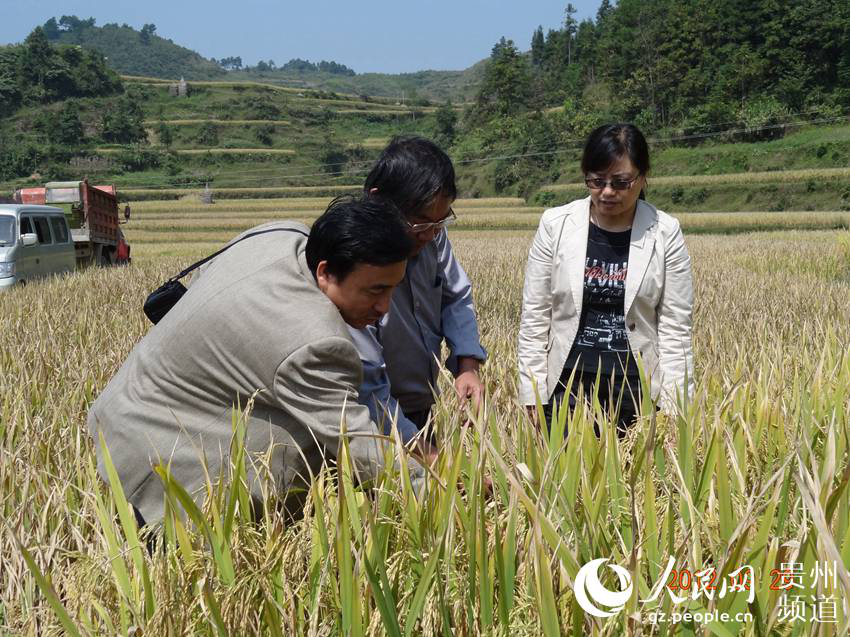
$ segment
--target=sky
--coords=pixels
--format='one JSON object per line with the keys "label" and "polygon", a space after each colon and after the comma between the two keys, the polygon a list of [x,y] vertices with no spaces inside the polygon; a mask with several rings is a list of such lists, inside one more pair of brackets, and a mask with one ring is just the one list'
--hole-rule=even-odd
{"label": "sky", "polygon": [[[140,29],[143,24],[154,23],[158,34],[208,57],[240,56],[246,65],[270,59],[280,65],[293,58],[336,61],[360,72],[402,73],[423,70],[461,70],[488,56],[493,46],[501,36],[514,40],[520,50],[528,50],[533,31],[541,24],[545,30],[562,26],[566,3],[552,0],[301,0],[296,2],[281,0],[233,0],[226,2],[190,0],[36,0],[0,0],[0,43],[21,42],[32,29],[52,17],[75,15],[81,18],[94,17],[98,25],[114,22]],[[578,19],[593,18],[601,0],[572,0]]]}

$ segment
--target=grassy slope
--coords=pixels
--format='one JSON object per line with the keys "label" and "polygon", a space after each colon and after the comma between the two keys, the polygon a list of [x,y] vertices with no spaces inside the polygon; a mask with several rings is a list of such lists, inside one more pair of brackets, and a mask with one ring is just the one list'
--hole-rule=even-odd
{"label": "grassy slope", "polygon": [[[653,163],[648,198],[664,209],[700,211],[753,210],[773,211],[792,210],[850,210],[850,175],[845,172],[850,163],[850,124],[800,128],[777,140],[752,143],[712,143],[694,147],[662,147],[653,149]],[[532,199],[537,203],[550,204],[572,197],[583,196],[585,192],[575,159],[571,158],[570,164],[564,167],[558,184],[541,187]]]}
{"label": "grassy slope", "polygon": [[469,100],[473,98],[487,62],[482,61],[462,71],[435,71],[431,70],[399,74],[365,73],[352,76],[336,75],[328,73],[300,73],[288,71],[275,71],[259,74],[242,71],[229,73],[229,77],[279,83],[288,86],[338,92],[389,97],[400,99],[403,93],[406,99],[424,98],[428,100],[441,102],[449,100],[455,103]]}
{"label": "grassy slope", "polygon": [[[698,146],[678,146],[655,144],[651,146],[652,160],[652,175],[656,177],[675,175],[706,175],[821,168],[846,167],[850,164],[850,125],[844,123],[826,126],[812,126],[793,129],[782,138],[768,141],[745,143],[708,142]],[[561,176],[557,183],[576,183],[582,179],[573,155],[561,167]]]}

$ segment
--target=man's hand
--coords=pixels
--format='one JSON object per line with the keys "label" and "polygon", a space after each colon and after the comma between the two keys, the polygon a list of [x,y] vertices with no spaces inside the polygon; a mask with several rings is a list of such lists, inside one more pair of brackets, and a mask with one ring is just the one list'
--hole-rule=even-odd
{"label": "man's hand", "polygon": [[478,374],[480,362],[478,359],[467,357],[458,357],[458,373],[455,379],[455,387],[458,397],[462,403],[471,398],[473,407],[476,412],[479,410],[481,399],[483,395],[484,387]]}

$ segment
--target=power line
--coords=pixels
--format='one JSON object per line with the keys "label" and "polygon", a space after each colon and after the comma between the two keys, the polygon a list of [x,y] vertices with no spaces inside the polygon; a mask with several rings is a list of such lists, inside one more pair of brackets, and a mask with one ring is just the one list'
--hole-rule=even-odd
{"label": "power line", "polygon": [[[749,132],[757,130],[766,130],[766,128],[724,129],[719,128],[726,125],[736,124],[741,120],[735,120],[716,124],[697,126],[695,130],[704,129],[720,129],[713,131],[719,135],[741,132]],[[651,138],[657,142],[684,141],[708,136],[708,133],[690,133],[692,134],[666,138]],[[519,156],[530,157],[542,154],[551,153],[551,143],[544,142],[528,148],[543,148],[550,149],[543,153],[534,153],[530,152],[517,155],[492,156],[497,159],[507,159]],[[347,166],[351,169],[358,166],[371,165],[374,160],[364,160],[355,162],[345,162],[323,163],[324,167],[338,167]],[[265,168],[243,169],[229,173],[229,175],[246,175],[271,172],[277,169],[270,166]],[[484,161],[489,161],[491,157],[463,160],[455,160],[454,164],[473,163]],[[819,113],[821,109],[810,109],[812,110],[789,113],[789,116],[799,116]],[[582,148],[583,140],[575,139],[569,141],[567,148]],[[306,166],[315,164],[297,164],[287,163],[286,166]],[[805,123],[816,123],[823,120],[806,120]],[[841,113],[850,113],[850,108],[841,109]],[[772,125],[775,129],[790,123]],[[334,172],[320,173],[319,176],[327,174],[333,176]],[[550,142],[554,141],[554,137],[550,136]],[[353,145],[357,142],[348,142]]]}
{"label": "power line", "polygon": [[[739,134],[798,127],[807,125],[835,123],[847,119],[847,114],[835,117],[782,122],[758,127],[741,127],[710,132],[663,137],[650,137],[648,142],[658,144],[665,144]],[[347,165],[346,174],[341,174],[337,171],[328,171],[291,174],[284,173],[265,177],[248,177],[240,179],[240,183],[252,183],[267,182],[271,179],[287,180],[320,177],[331,179],[344,179],[364,174],[373,163],[373,159],[364,161],[326,164],[328,166]],[[499,161],[556,155],[583,148],[584,140],[576,138],[554,148],[534,152],[488,155],[483,157],[453,160],[456,165],[466,165]],[[162,186],[169,189],[178,189],[182,186],[201,186],[215,180],[198,177],[194,180],[181,181],[177,184],[166,176],[159,179],[133,183],[124,183],[120,180],[115,181],[124,189],[140,189],[149,186]],[[239,177],[249,171],[236,171],[222,174],[220,168],[218,172],[211,172],[209,177]],[[795,115],[803,115],[818,111],[803,111]],[[543,143],[535,147],[547,147]]]}
{"label": "power line", "polygon": [[[813,120],[805,120],[766,125],[760,127],[729,129],[707,133],[662,137],[650,137],[648,142],[658,144],[664,144],[736,134],[768,131],[786,127],[796,127],[813,124],[820,124],[833,123],[845,120],[846,116]],[[497,161],[554,155],[574,151],[582,147],[585,141],[576,139],[569,145],[546,151],[487,156],[453,161],[457,165],[461,165]],[[279,179],[291,179],[335,175],[339,177],[336,173],[322,172],[324,173],[309,173],[297,175],[278,175]],[[242,182],[265,181],[265,179],[256,177],[243,180]],[[349,175],[354,175],[364,173],[365,169],[348,171]]]}

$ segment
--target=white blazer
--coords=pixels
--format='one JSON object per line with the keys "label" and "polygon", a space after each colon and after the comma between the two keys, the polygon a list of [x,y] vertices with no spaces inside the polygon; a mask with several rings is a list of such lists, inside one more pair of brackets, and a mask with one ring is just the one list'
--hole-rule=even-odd
{"label": "white blazer", "polygon": [[[630,349],[641,361],[650,378],[652,399],[658,399],[665,411],[671,412],[684,387],[690,397],[694,392],[692,338],[693,285],[690,260],[678,220],[639,199],[632,228],[625,288],[624,311]],[[535,387],[543,404],[547,403],[559,379],[578,331],[584,294],[584,277],[591,203],[588,197],[544,212],[531,248],[526,269],[518,344],[519,398],[523,405],[535,405]]]}

